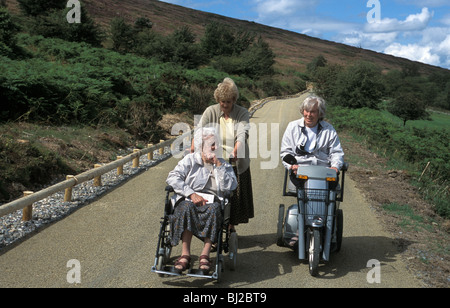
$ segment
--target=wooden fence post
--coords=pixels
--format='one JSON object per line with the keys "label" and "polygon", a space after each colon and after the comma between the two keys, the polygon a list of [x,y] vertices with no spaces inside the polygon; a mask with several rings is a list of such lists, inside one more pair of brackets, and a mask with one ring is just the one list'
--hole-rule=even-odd
{"label": "wooden fence post", "polygon": [[[117,171],[117,175],[123,175],[123,165],[119,165],[121,166],[118,166]],[[117,156],[117,160],[119,160],[123,158],[122,156]]]}
{"label": "wooden fence post", "polygon": [[[159,150],[159,154],[162,155],[164,154],[164,147],[161,147]],[[160,143],[164,142],[164,140],[160,140]]]}
{"label": "wooden fence post", "polygon": [[[71,202],[72,200],[72,187],[69,187],[65,189],[64,200],[64,202]],[[67,180],[74,178],[74,176],[72,175],[67,175],[66,177],[66,181]]]}
{"label": "wooden fence post", "polygon": [[[32,218],[32,205],[34,204],[30,204],[30,205],[24,207],[22,213],[22,220],[25,221],[30,221]],[[23,197],[29,196],[29,195],[33,194],[33,191],[24,191],[23,193]]]}
{"label": "wooden fence post", "polygon": [[[101,175],[96,177],[95,177],[93,182],[93,186],[97,187],[102,186]],[[96,164],[95,163],[94,168],[98,168],[102,166],[101,164]]]}
{"label": "wooden fence post", "polygon": [[[137,157],[133,159],[133,162],[132,167],[135,168],[139,167],[139,161],[140,157],[138,155]],[[133,153],[135,153],[139,152],[139,149],[135,149],[134,148]]]}
{"label": "wooden fence post", "polygon": [[[153,160],[153,151],[150,151],[147,155],[148,160]],[[153,147],[153,144],[148,144],[147,146],[148,148]]]}

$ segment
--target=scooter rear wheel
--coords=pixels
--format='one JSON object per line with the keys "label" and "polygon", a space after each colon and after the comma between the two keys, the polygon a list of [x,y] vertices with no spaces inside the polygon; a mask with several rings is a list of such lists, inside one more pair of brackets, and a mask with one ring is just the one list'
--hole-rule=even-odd
{"label": "scooter rear wheel", "polygon": [[284,220],[284,216],[285,208],[284,204],[280,204],[279,209],[278,221],[277,226],[277,246],[284,247],[283,232]]}

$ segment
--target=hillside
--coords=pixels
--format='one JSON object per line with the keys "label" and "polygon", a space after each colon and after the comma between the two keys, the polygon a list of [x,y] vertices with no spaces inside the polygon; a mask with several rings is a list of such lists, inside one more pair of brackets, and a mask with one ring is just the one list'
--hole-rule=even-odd
{"label": "hillside", "polygon": [[[386,70],[399,69],[404,65],[411,62],[409,60],[324,40],[293,32],[271,27],[248,21],[234,19],[210,13],[195,10],[155,0],[125,0],[121,1],[107,0],[85,0],[86,5],[92,17],[101,25],[107,27],[112,17],[121,16],[132,22],[143,16],[149,18],[153,23],[153,30],[168,34],[182,25],[189,25],[199,38],[203,34],[204,26],[213,21],[220,22],[236,28],[244,29],[260,34],[270,45],[277,56],[276,60],[278,69],[284,72],[291,70],[304,71],[307,64],[320,54],[324,55],[330,64],[343,64],[360,60],[371,62]],[[427,74],[435,70],[442,70],[441,68],[419,63],[421,72]]]}
{"label": "hillside", "polygon": [[[305,71],[306,65],[312,61],[318,55],[322,54],[330,64],[339,64],[344,65],[351,62],[362,60],[374,63],[385,71],[393,69],[401,69],[404,65],[412,62],[409,60],[350,46],[320,39],[297,33],[267,26],[252,22],[230,18],[214,14],[191,9],[180,6],[154,0],[83,0],[91,17],[105,29],[109,28],[109,24],[112,18],[120,16],[132,24],[138,17],[147,17],[152,21],[154,30],[163,34],[167,34],[184,25],[188,25],[198,38],[202,36],[206,25],[214,21],[226,24],[232,27],[254,32],[262,36],[270,45],[276,55],[276,68],[285,75],[289,75],[294,71],[301,72]],[[428,74],[437,71],[449,71],[441,68],[417,62],[421,73]],[[9,10],[18,12],[17,0],[6,0]]]}

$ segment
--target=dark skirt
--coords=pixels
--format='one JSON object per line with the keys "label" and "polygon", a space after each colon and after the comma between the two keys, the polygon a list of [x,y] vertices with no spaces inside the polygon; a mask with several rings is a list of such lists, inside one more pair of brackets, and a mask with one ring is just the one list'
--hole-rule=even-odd
{"label": "dark skirt", "polygon": [[239,175],[237,172],[237,168],[233,167],[235,173],[237,178],[238,183],[238,187],[234,192],[231,198],[231,202],[230,225],[237,225],[241,223],[248,223],[250,218],[254,218],[254,209],[253,200],[252,185],[250,167],[246,171]]}
{"label": "dark skirt", "polygon": [[211,204],[207,204],[203,206],[197,206],[189,200],[182,200],[175,208],[174,213],[170,215],[171,231],[171,242],[172,246],[176,246],[179,242],[184,231],[187,230],[191,231],[193,235],[201,239],[209,238],[213,243],[217,242],[218,235],[222,228],[222,215],[220,203],[216,202]]}

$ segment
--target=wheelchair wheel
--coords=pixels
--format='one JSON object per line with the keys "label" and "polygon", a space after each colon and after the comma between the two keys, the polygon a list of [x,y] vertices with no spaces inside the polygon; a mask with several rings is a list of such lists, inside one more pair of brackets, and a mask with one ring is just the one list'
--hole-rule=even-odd
{"label": "wheelchair wheel", "polygon": [[[169,236],[170,232],[170,225],[167,223],[164,229],[164,231],[161,240],[161,245],[159,249],[158,257],[157,262],[157,270],[163,270],[165,266],[166,266],[170,259],[172,249],[172,245],[171,245]],[[157,274],[161,277],[164,277],[164,274]]]}
{"label": "wheelchair wheel", "polygon": [[229,261],[230,269],[230,270],[234,271],[236,268],[237,264],[238,244],[238,237],[236,232],[232,232],[230,235],[229,240],[229,257],[230,263]]}
{"label": "wheelchair wheel", "polygon": [[277,230],[277,245],[281,247],[284,247],[283,232],[284,218],[285,208],[284,204],[280,204],[279,209],[278,219]]}

